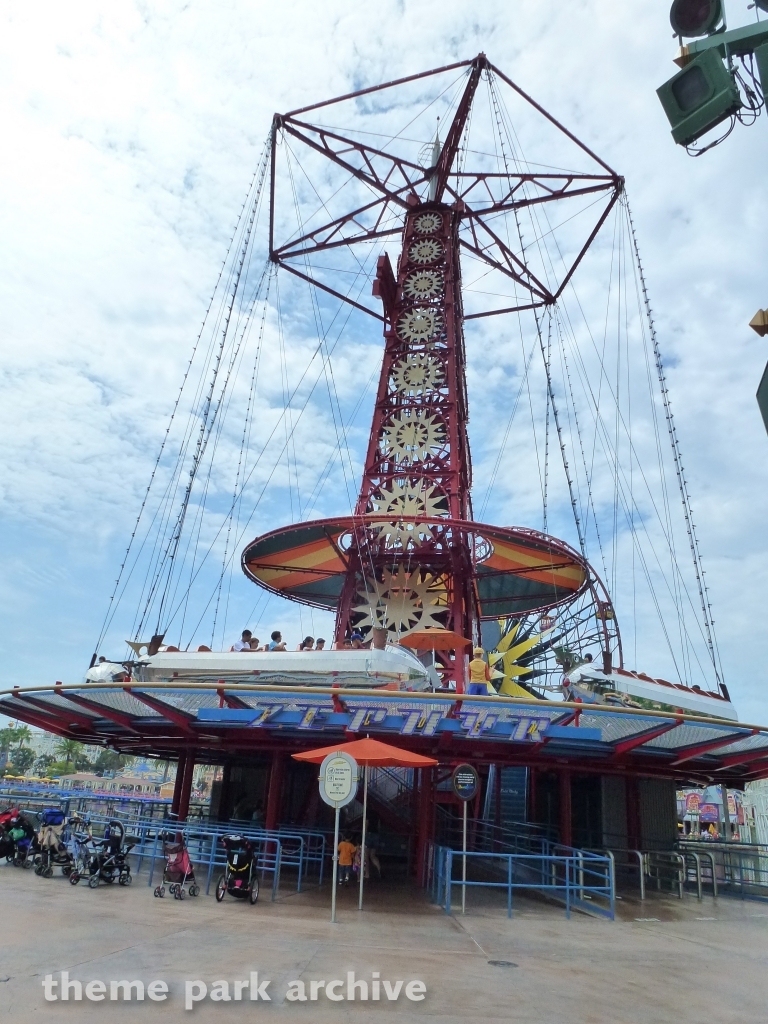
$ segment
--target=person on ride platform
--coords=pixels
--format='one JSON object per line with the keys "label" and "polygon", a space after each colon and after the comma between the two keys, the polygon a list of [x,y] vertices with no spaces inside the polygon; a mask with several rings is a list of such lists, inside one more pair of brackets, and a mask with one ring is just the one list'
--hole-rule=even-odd
{"label": "person on ride platform", "polygon": [[483,657],[484,652],[482,647],[475,647],[473,651],[473,658],[469,663],[469,678],[468,693],[471,695],[488,695],[488,690],[487,683],[491,680],[490,668]]}

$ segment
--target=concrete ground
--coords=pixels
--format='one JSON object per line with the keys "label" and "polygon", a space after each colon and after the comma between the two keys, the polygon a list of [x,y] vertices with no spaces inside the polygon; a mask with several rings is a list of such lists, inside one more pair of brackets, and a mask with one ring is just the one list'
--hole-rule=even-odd
{"label": "concrete ground", "polygon": [[[371,883],[366,911],[358,912],[354,889],[340,890],[338,924],[330,924],[328,888],[263,900],[254,907],[228,898],[219,906],[212,895],[183,901],[154,899],[141,874],[130,888],[70,886],[62,876],[42,880],[31,872],[1,864],[0,877],[0,1015],[15,1024],[93,1021],[172,1022],[194,1019],[223,1024],[233,1021],[390,1024],[524,1021],[529,1024],[670,1024],[674,1022],[764,1024],[768,1018],[768,905],[738,900],[651,895],[645,903],[625,898],[615,923],[575,913],[569,922],[560,908],[520,899],[512,921],[494,898],[471,896],[466,916],[447,916],[406,885]],[[315,1002],[287,1002],[288,982],[319,980],[342,979],[344,996],[348,971],[371,984],[374,971],[389,982],[421,980],[427,987],[424,1001],[412,1002],[402,993],[391,1002],[382,987],[380,1001],[330,1001],[321,989]],[[247,1001],[202,1001],[185,1010],[185,981],[200,981],[212,989],[216,980],[227,981],[230,996],[235,994],[234,981],[258,972],[257,986],[267,980],[271,1002]],[[42,981],[48,973],[58,981],[63,970],[79,982],[102,981],[107,984],[107,1001],[45,1001]],[[170,993],[165,1001],[126,1002],[109,1000],[110,980],[166,981]]]}

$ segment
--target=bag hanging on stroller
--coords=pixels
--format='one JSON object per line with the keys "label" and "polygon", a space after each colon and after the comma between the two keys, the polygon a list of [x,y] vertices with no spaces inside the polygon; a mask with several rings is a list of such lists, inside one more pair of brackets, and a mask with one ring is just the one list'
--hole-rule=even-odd
{"label": "bag hanging on stroller", "polygon": [[222,836],[220,840],[226,851],[226,870],[219,878],[216,887],[216,900],[221,903],[227,893],[237,898],[248,899],[252,905],[257,902],[259,893],[259,883],[257,875],[257,867],[253,844],[250,840],[238,833]]}
{"label": "bag hanging on stroller", "polygon": [[[188,890],[189,895],[195,897],[199,894],[200,890],[195,880],[194,869],[183,836],[179,836],[180,841],[177,842],[175,833],[165,832],[160,835],[163,845],[163,854],[166,860],[163,875],[163,882],[154,889],[154,897],[162,897],[166,894],[165,883],[169,883],[168,890],[176,899],[184,899]],[[186,882],[190,883],[187,891],[184,887]]]}
{"label": "bag hanging on stroller", "polygon": [[35,873],[40,876],[47,878],[52,877],[55,866],[61,866],[63,876],[69,876],[74,866],[74,859],[67,846],[66,818],[61,808],[46,808],[41,812],[40,821],[41,826],[37,836],[40,853],[36,858]]}

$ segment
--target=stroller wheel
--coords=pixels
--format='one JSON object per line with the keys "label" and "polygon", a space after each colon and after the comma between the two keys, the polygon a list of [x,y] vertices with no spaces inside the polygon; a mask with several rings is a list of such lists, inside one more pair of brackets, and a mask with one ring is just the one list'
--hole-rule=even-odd
{"label": "stroller wheel", "polygon": [[81,876],[77,871],[72,871],[69,876],[69,881],[71,885],[76,885],[79,883]]}
{"label": "stroller wheel", "polygon": [[166,892],[165,886],[160,886],[159,889],[159,895],[161,898],[165,896],[165,892]]}
{"label": "stroller wheel", "polygon": [[168,888],[168,890],[170,894],[175,896],[176,895],[177,885],[176,883],[171,883]]}
{"label": "stroller wheel", "polygon": [[98,887],[99,883],[99,875],[94,873],[89,879],[88,883],[90,888],[94,889]]}
{"label": "stroller wheel", "polygon": [[160,891],[160,886],[157,886],[154,890],[154,896],[155,898],[159,898],[161,894]]}
{"label": "stroller wheel", "polygon": [[179,885],[176,890],[176,898],[183,901],[186,897],[186,892],[183,887]]}
{"label": "stroller wheel", "polygon": [[226,875],[221,875],[217,882],[216,889],[216,900],[219,902],[223,901],[227,888]]}
{"label": "stroller wheel", "polygon": [[191,897],[197,897],[200,891],[199,888],[196,884],[192,884],[189,888],[188,892]]}
{"label": "stroller wheel", "polygon": [[42,869],[41,873],[42,877],[48,879],[53,877],[53,867],[49,865]]}
{"label": "stroller wheel", "polygon": [[24,869],[28,869],[32,867],[33,866],[33,862],[27,857],[21,862],[22,866]]}
{"label": "stroller wheel", "polygon": [[257,902],[259,895],[259,882],[257,877],[252,878],[252,883],[249,895],[250,904],[253,905]]}
{"label": "stroller wheel", "polygon": [[129,871],[121,874],[118,880],[119,885],[124,886],[132,884],[132,877]]}
{"label": "stroller wheel", "polygon": [[41,864],[36,864],[34,868],[34,871],[37,876],[40,876],[43,872],[43,865]]}
{"label": "stroller wheel", "polygon": [[64,865],[61,869],[62,875],[65,877],[70,877],[73,869],[71,865]]}

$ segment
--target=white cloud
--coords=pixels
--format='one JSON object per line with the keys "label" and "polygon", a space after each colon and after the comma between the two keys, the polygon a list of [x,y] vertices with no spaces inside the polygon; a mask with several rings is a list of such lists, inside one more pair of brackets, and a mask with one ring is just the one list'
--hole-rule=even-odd
{"label": "white cloud", "polygon": [[[0,116],[3,123],[0,381],[0,512],[4,521],[2,676],[4,684],[76,679],[87,658],[191,348],[275,109],[284,110],[485,51],[492,60],[626,177],[662,346],[728,682],[745,720],[766,720],[759,653],[768,573],[766,437],[753,396],[767,352],[746,324],[757,307],[765,306],[765,192],[759,172],[766,159],[765,122],[736,130],[725,145],[694,161],[672,143],[654,89],[674,72],[666,0],[631,9],[602,0],[574,4],[383,0],[375,7],[347,2],[206,3],[37,4],[4,11],[0,45]],[[501,420],[484,401],[521,362],[515,324],[467,331],[477,504],[494,461]],[[297,430],[296,459],[302,503],[306,503],[337,442],[323,377]],[[334,355],[334,376],[344,414],[350,414],[381,353],[378,327],[357,317]],[[518,470],[488,512],[522,525],[536,514],[539,484],[530,452],[519,439],[512,445]],[[255,441],[267,436],[283,403],[277,325],[267,320]],[[280,282],[286,305],[288,376],[306,364],[315,341],[313,320],[293,307],[300,290]],[[229,495],[239,442],[236,402],[225,425],[222,466],[213,481],[219,504]],[[307,612],[269,599],[260,628],[279,624],[292,634],[321,628]],[[318,515],[344,511],[347,496],[341,467],[332,463],[330,482],[311,502]],[[285,488],[268,493],[251,525],[252,535],[289,520]],[[260,595],[235,574],[230,629],[235,632]],[[355,475],[360,472],[372,399],[370,391],[350,434]],[[663,660],[654,639],[639,649],[640,668],[653,672]],[[577,281],[580,298],[596,309],[602,280]],[[746,21],[746,5],[731,3],[731,22]],[[238,377],[238,402],[245,401],[246,373]],[[267,481],[267,457],[254,476]]]}

